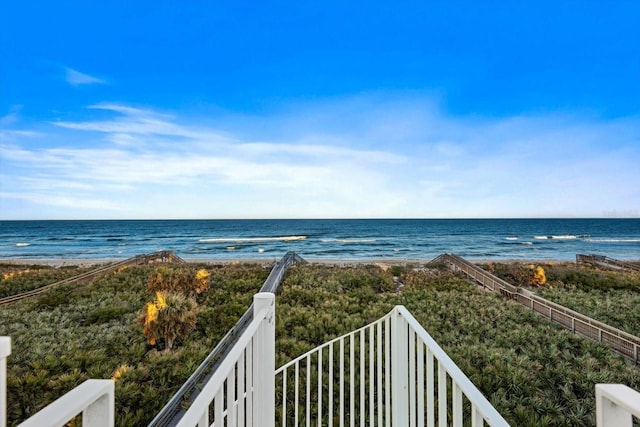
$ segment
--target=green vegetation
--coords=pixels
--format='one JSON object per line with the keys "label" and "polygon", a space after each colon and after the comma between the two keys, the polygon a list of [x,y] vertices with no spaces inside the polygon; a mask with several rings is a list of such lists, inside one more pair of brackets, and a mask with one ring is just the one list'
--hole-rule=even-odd
{"label": "green vegetation", "polygon": [[172,350],[175,339],[185,340],[195,327],[197,322],[196,311],[197,304],[194,299],[179,293],[157,291],[155,301],[147,303],[139,320],[144,327],[143,332],[151,345],[155,346],[159,340],[164,340],[164,346],[166,351]]}
{"label": "green vegetation", "polygon": [[184,341],[195,328],[197,320],[196,312],[197,306],[195,296],[207,290],[209,283],[210,274],[206,269],[180,268],[160,267],[150,276],[147,286],[148,291],[155,292],[155,301],[147,302],[138,321],[143,325],[143,332],[149,343],[155,346],[159,340],[163,340],[166,351],[171,350],[176,339]]}
{"label": "green vegetation", "polygon": [[[640,273],[624,271],[603,271],[587,266],[577,266],[573,264],[545,264],[544,268],[547,275],[547,282],[546,286],[531,288],[533,292],[545,298],[631,334],[640,336],[640,306]],[[494,274],[512,283],[518,283],[516,276],[520,266],[516,264],[493,264]]]}
{"label": "green vegetation", "polygon": [[8,424],[14,425],[32,415],[40,409],[89,378],[116,378],[116,424],[120,426],[135,426],[147,424],[164,405],[244,312],[270,271],[258,265],[239,265],[235,266],[203,266],[210,274],[210,287],[198,296],[200,307],[196,310],[197,324],[186,341],[176,340],[177,348],[170,352],[160,351],[147,343],[138,319],[142,308],[149,298],[147,281],[157,268],[152,266],[131,267],[122,271],[108,274],[90,283],[62,285],[43,294],[0,309],[0,335],[12,336],[12,353],[8,360]]}
{"label": "green vegetation", "polygon": [[173,268],[164,266],[157,269],[149,279],[147,287],[150,292],[164,291],[182,293],[188,296],[194,296],[200,294],[208,288],[208,282],[210,275],[205,269],[197,270],[193,268]]}
{"label": "green vegetation", "polygon": [[0,298],[14,295],[25,292],[63,280],[80,274],[89,270],[86,268],[70,267],[56,268],[47,266],[33,265],[0,264]]}
{"label": "green vegetation", "polygon": [[[640,390],[640,370],[601,344],[576,336],[521,306],[498,295],[480,291],[478,287],[444,269],[393,268],[385,271],[376,266],[346,267],[302,265],[291,268],[276,301],[276,366],[280,365],[330,339],[351,331],[383,316],[396,304],[404,304],[513,426],[558,425],[595,425],[594,384],[601,382],[620,382]],[[148,282],[158,268],[150,266],[132,267],[85,284],[64,285],[40,296],[0,309],[0,335],[13,336],[13,350],[8,366],[9,425],[16,424],[88,378],[116,378],[116,425],[144,425],[154,416],[247,308],[270,270],[254,265],[198,266],[210,273],[210,286],[199,295],[196,326],[187,339],[178,338],[172,352],[159,351],[147,343],[139,320],[142,307],[149,300]],[[588,288],[590,281],[572,289],[554,269],[544,265],[548,281],[554,289],[539,287],[536,291],[571,294],[580,305],[578,289],[590,298],[605,290]],[[617,285],[605,289],[612,299],[620,294],[637,290]],[[608,315],[632,316],[630,306],[616,306]],[[622,274],[621,282],[637,283]]]}

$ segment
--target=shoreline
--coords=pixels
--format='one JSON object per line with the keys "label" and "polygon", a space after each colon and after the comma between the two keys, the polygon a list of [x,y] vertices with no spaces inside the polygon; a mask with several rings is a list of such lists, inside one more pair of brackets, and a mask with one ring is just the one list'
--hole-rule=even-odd
{"label": "shoreline", "polygon": [[[96,267],[126,260],[127,258],[88,259],[70,258],[46,258],[40,259],[18,258],[0,259],[0,264],[9,265],[37,265],[57,268],[70,267],[78,267],[85,268]],[[303,258],[310,264],[337,266],[375,265],[388,267],[398,265],[424,265],[430,263],[433,259],[397,259],[393,258],[385,259],[372,258],[368,259],[328,258]],[[279,258],[190,258],[183,260],[189,264],[230,265],[250,264],[268,266],[277,262]],[[550,259],[506,259],[485,258],[481,259],[467,259],[470,263],[477,264],[497,263],[508,264],[575,264],[576,260]],[[629,262],[640,262],[633,260]]]}

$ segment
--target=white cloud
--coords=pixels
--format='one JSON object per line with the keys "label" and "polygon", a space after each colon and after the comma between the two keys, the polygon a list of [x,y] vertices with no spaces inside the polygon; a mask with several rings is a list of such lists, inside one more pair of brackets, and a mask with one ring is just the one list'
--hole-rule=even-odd
{"label": "white cloud", "polygon": [[108,83],[105,80],[86,74],[80,72],[69,67],[65,67],[65,78],[68,83],[73,86],[87,85],[90,84],[104,84]]}
{"label": "white cloud", "polygon": [[36,205],[70,208],[77,211],[88,210],[112,210],[114,211],[123,210],[122,207],[105,200],[95,198],[79,197],[68,194],[55,194],[27,193],[0,192],[0,198],[5,199],[16,199],[30,202]]}
{"label": "white cloud", "polygon": [[[186,118],[118,104],[100,104],[92,106],[83,122],[53,122],[64,135],[40,148],[17,137],[1,146],[4,179],[12,182],[12,199],[24,193],[23,200],[43,206],[90,206],[94,217],[104,208],[104,217],[408,217],[567,216],[598,216],[604,211],[636,211],[640,210],[639,123],[636,118],[611,120],[555,115],[495,119],[449,117],[436,111],[431,103],[407,102],[386,104],[362,99],[337,106],[325,105],[322,110],[295,108],[269,117],[226,119],[225,127],[185,122]],[[111,119],[91,119],[94,109],[114,113]],[[69,145],[68,133],[84,135],[83,145]],[[344,125],[345,117],[353,117],[353,126]],[[251,135],[252,125],[262,130],[259,135]],[[0,215],[8,218],[12,212],[3,210]]]}
{"label": "white cloud", "polygon": [[0,128],[5,128],[12,125],[17,121],[18,115],[16,112],[12,112],[2,117],[0,117]]}

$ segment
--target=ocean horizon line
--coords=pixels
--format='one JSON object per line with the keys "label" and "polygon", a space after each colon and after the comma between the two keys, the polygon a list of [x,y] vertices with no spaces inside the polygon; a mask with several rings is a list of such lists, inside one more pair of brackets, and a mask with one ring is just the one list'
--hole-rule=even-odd
{"label": "ocean horizon line", "polygon": [[77,219],[71,218],[57,218],[19,219],[15,218],[3,219],[0,218],[0,222],[11,222],[68,221],[375,221],[379,220],[400,221],[408,220],[409,221],[436,220],[440,221],[447,220],[457,221],[458,220],[619,220],[640,219],[640,215],[636,216],[617,216],[613,217],[605,216],[584,217],[580,216],[551,216],[547,217],[543,216],[526,216],[518,217],[514,216],[498,217],[338,217],[334,218],[330,217],[303,217],[281,218],[276,217],[272,218],[266,217],[244,218],[81,218]]}

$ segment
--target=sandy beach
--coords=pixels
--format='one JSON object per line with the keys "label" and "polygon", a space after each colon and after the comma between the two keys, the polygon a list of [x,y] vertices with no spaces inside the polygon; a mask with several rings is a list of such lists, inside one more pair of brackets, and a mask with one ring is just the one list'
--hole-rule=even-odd
{"label": "sandy beach", "polygon": [[[83,268],[96,267],[126,260],[122,258],[106,259],[78,259],[56,258],[49,258],[45,259],[0,259],[0,264],[27,265],[43,265],[58,268],[75,266]],[[392,266],[421,265],[428,264],[432,259],[316,259],[303,257],[308,263],[332,266],[344,266],[375,265],[385,268]],[[279,259],[262,259],[258,258],[238,259],[214,258],[199,258],[197,259],[185,259],[186,263],[198,264],[221,265],[256,264],[266,266],[273,265]],[[506,264],[543,264],[547,265],[575,263],[575,260],[546,260],[524,259],[475,259],[470,261],[475,264],[499,263]]]}
{"label": "sandy beach", "polygon": [[[57,268],[75,266],[86,268],[91,267],[96,267],[116,262],[124,261],[126,259],[67,259],[51,258],[49,259],[6,259],[0,260],[0,264],[27,265],[43,265]],[[313,264],[345,266],[350,265],[396,265],[425,264],[430,262],[430,260],[417,260],[399,259],[389,260],[367,259],[309,259],[305,258],[305,261]],[[185,259],[186,263],[195,264],[224,265],[249,264],[257,264],[267,266],[272,265],[280,259],[245,259],[203,258],[201,259]]]}

